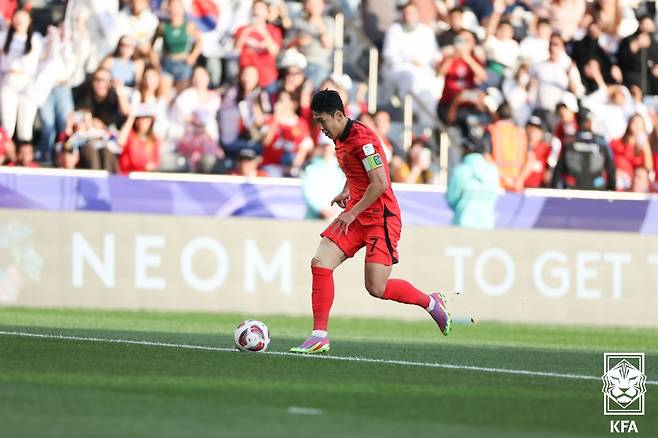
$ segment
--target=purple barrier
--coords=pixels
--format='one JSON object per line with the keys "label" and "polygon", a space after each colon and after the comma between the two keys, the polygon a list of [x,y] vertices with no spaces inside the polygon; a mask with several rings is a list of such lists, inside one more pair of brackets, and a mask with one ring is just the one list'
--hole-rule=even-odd
{"label": "purple barrier", "polygon": [[[299,184],[293,180],[270,180],[246,181],[241,178],[221,177],[206,181],[190,181],[164,175],[153,177],[163,179],[138,179],[105,174],[91,176],[75,173],[11,171],[3,169],[0,173],[0,207],[61,211],[105,211],[109,212],[230,217],[255,217],[298,220],[303,219],[306,211]],[[507,229],[530,229],[534,228],[625,231],[658,234],[658,201],[655,197],[643,199],[576,199],[563,197],[516,194],[502,194],[496,206],[496,227]],[[396,187],[405,225],[448,226],[452,219],[452,212],[446,203],[444,195],[439,189]]]}

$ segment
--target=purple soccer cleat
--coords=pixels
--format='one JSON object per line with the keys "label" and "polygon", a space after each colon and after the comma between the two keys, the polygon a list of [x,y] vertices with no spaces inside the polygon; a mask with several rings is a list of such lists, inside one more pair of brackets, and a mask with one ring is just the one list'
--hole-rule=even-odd
{"label": "purple soccer cleat", "polygon": [[438,293],[433,293],[429,295],[435,300],[435,305],[433,309],[429,312],[430,314],[437,324],[441,332],[446,336],[450,333],[451,327],[451,317],[446,308],[443,295]]}

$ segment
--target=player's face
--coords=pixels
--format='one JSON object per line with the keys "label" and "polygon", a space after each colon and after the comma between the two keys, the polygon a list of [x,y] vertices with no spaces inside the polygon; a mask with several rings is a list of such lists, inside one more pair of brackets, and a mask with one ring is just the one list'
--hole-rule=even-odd
{"label": "player's face", "polygon": [[333,115],[326,113],[320,113],[314,112],[313,117],[314,121],[320,126],[322,131],[325,135],[333,140],[337,138],[341,135],[343,127],[341,122],[344,118],[344,116],[341,112],[337,111]]}

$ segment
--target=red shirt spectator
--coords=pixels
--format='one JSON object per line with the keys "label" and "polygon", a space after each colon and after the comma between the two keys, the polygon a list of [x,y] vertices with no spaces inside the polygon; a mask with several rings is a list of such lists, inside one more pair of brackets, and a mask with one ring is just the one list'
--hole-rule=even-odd
{"label": "red shirt spectator", "polygon": [[152,117],[138,117],[135,121],[135,127],[128,133],[126,142],[123,146],[123,150],[119,158],[119,168],[121,173],[126,174],[132,172],[154,171],[159,166],[160,160],[160,140],[151,132],[153,120]]}
{"label": "red shirt spectator", "polygon": [[260,83],[261,87],[266,87],[275,82],[278,78],[278,74],[276,66],[276,57],[282,45],[282,34],[280,29],[266,22],[269,11],[268,5],[263,0],[258,0],[253,3],[252,8],[252,23],[242,27],[237,30],[234,36],[236,49],[240,54],[239,63],[240,67],[253,66],[258,69],[260,77]]}
{"label": "red shirt spectator", "polygon": [[442,103],[451,103],[462,91],[472,89],[478,84],[486,79],[487,74],[483,67],[481,62],[475,56],[473,51],[476,42],[474,36],[468,31],[464,30],[458,34],[455,40],[455,52],[446,57],[440,65],[438,74],[446,79],[441,100]]}
{"label": "red shirt spectator", "polygon": [[25,142],[19,142],[16,147],[16,161],[6,164],[11,167],[26,167],[37,168],[41,166],[38,163],[34,161],[34,149],[32,143],[23,141]]}
{"label": "red shirt spectator", "polygon": [[267,133],[263,142],[263,166],[269,166],[266,170],[272,176],[289,174],[296,177],[308,153],[312,149],[313,143],[310,137],[310,129],[306,120],[298,116],[296,112],[298,103],[293,100],[289,92],[283,90],[274,106],[274,113],[267,123]]}
{"label": "red shirt spectator", "polygon": [[650,145],[645,130],[642,116],[635,114],[629,121],[626,131],[622,137],[610,142],[610,147],[614,156],[614,161],[616,169],[617,190],[630,190],[636,170],[641,167],[650,170],[653,168],[653,158]]}

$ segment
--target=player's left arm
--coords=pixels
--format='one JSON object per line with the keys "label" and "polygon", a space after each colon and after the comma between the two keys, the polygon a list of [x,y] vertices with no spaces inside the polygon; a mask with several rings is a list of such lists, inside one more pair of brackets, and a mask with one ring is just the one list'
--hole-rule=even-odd
{"label": "player's left arm", "polygon": [[363,146],[356,151],[355,155],[362,163],[369,179],[369,183],[361,199],[349,210],[342,213],[336,220],[336,226],[347,235],[349,225],[356,219],[356,217],[364,211],[382,195],[388,188],[390,183],[387,176],[383,161],[380,155],[381,146],[376,148],[371,142]]}

